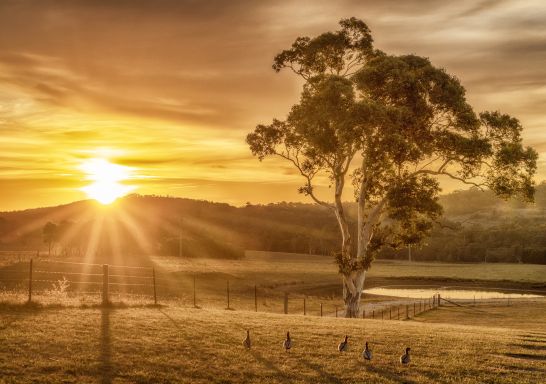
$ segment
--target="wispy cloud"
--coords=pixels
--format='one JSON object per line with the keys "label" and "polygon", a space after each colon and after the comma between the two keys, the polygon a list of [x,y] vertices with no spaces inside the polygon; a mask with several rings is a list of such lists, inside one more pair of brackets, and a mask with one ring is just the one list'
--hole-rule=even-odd
{"label": "wispy cloud", "polygon": [[[297,193],[298,178],[281,161],[268,161],[264,166],[251,157],[243,138],[258,122],[267,122],[273,117],[283,118],[297,99],[301,83],[289,73],[276,74],[271,69],[272,57],[299,36],[335,29],[340,18],[354,16],[364,19],[373,31],[377,47],[392,53],[414,53],[426,56],[461,79],[476,110],[500,109],[519,118],[527,128],[524,140],[541,151],[539,179],[546,178],[546,138],[543,133],[546,118],[542,109],[546,102],[546,6],[543,1],[470,1],[451,2],[428,0],[392,1],[267,1],[125,0],[104,1],[88,0],[7,0],[0,2],[0,136],[0,189],[15,186],[14,179],[25,186],[24,197],[37,205],[76,198],[73,188],[78,184],[77,164],[100,148],[118,149],[114,160],[135,167],[146,180],[140,192],[159,193],[178,190],[181,195],[235,202],[303,199]],[[286,193],[276,195],[263,190],[245,190],[257,180],[278,183]],[[16,193],[2,194],[0,209],[28,206]],[[55,185],[65,191],[49,197],[44,191]],[[186,180],[187,184],[172,181],[179,178]]]}

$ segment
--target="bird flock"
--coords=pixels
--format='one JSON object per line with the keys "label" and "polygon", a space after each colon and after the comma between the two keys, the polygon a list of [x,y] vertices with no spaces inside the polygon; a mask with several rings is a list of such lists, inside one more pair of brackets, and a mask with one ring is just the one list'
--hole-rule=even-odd
{"label": "bird flock", "polygon": [[[373,356],[372,352],[367,341],[366,340],[365,346],[362,352],[362,356],[364,360],[371,361]],[[401,364],[406,365],[410,363],[411,359],[410,354],[411,348],[407,347],[404,354],[400,356],[399,360]],[[344,340],[338,344],[338,351],[341,353],[348,351],[349,345],[349,341],[348,343],[349,336],[345,334]],[[286,338],[283,342],[283,347],[287,353],[292,349],[293,343],[292,339],[289,332],[286,333]],[[250,330],[246,330],[246,336],[242,343],[246,349],[251,349],[251,345]]]}

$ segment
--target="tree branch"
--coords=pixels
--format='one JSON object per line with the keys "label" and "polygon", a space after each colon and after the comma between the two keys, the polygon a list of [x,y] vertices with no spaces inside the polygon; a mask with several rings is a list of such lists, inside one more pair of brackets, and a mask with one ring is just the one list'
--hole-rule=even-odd
{"label": "tree branch", "polygon": [[485,183],[477,183],[457,176],[445,171],[421,170],[416,172],[415,173],[411,175],[413,176],[419,174],[443,175],[447,176],[455,180],[457,180],[465,184],[474,186],[482,190],[487,186]]}
{"label": "tree branch", "polygon": [[306,180],[307,188],[306,192],[316,203],[320,205],[328,208],[335,211],[335,206],[332,204],[323,201],[319,199],[315,196],[313,192],[312,179],[316,174],[318,170],[311,174],[306,173],[302,168],[299,161],[296,155],[296,160],[288,155],[283,154],[278,152],[275,152],[276,155],[285,159],[291,162],[297,168],[300,173]]}

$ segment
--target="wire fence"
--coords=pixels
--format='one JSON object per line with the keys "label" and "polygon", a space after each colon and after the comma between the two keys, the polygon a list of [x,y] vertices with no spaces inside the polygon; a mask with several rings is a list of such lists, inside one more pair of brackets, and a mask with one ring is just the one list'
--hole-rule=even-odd
{"label": "wire fence", "polygon": [[[157,275],[154,266],[135,266],[34,259],[30,257],[28,261],[15,264],[0,269],[0,301],[2,301],[1,292],[13,292],[30,302],[49,298],[61,304],[77,298],[105,304],[118,301],[136,300],[140,303],[158,304],[159,300],[172,301],[197,308],[204,307],[303,315],[308,316],[333,317],[346,317],[342,298],[333,294],[329,297],[303,294],[290,286],[264,285],[260,286],[236,279],[217,279],[213,281],[206,275],[201,277],[197,274],[184,278],[180,276]],[[513,305],[514,299],[509,298],[488,298],[454,299],[437,293],[429,297],[417,299],[405,298],[378,301],[366,300],[361,301],[359,317],[365,319],[388,320],[406,320],[442,306],[474,307],[488,305]]]}
{"label": "wire fence", "polygon": [[58,298],[80,295],[91,295],[99,297],[103,304],[110,303],[112,294],[114,297],[135,295],[144,298],[149,297],[157,305],[157,287],[154,267],[131,266],[87,263],[50,260],[36,260],[29,258],[26,272],[21,266],[27,263],[18,263],[11,267],[3,268],[0,272],[0,287],[6,291],[19,292],[26,290],[28,297],[27,301],[32,302],[34,296],[46,296]]}
{"label": "wire fence", "polygon": [[[263,287],[244,285],[229,279],[225,279],[225,289],[222,293],[217,281],[213,287],[199,286],[196,274],[184,285],[166,278],[158,278],[154,266],[134,266],[49,260],[35,260],[31,258],[25,262],[0,270],[0,287],[20,294],[26,292],[28,302],[32,302],[34,297],[45,296],[60,301],[80,295],[90,296],[104,304],[132,296],[148,303],[158,304],[160,293],[162,300],[176,299],[197,308],[207,306],[232,310],[238,309],[324,317],[345,317],[343,302],[332,297],[328,298],[283,292]],[[402,304],[388,301],[361,304],[361,318],[389,320],[406,320],[440,306],[440,295],[435,295],[425,299],[406,299]]]}

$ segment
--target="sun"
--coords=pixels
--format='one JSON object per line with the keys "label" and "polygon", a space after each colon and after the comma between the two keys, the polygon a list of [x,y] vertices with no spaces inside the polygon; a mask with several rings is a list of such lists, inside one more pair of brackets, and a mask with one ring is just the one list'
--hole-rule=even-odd
{"label": "sun", "polygon": [[93,158],[85,161],[80,168],[86,175],[86,179],[93,182],[89,185],[80,189],[89,197],[103,204],[110,204],[118,198],[124,196],[135,188],[121,183],[131,177],[131,168],[117,164],[112,163],[106,159],[100,158]]}

